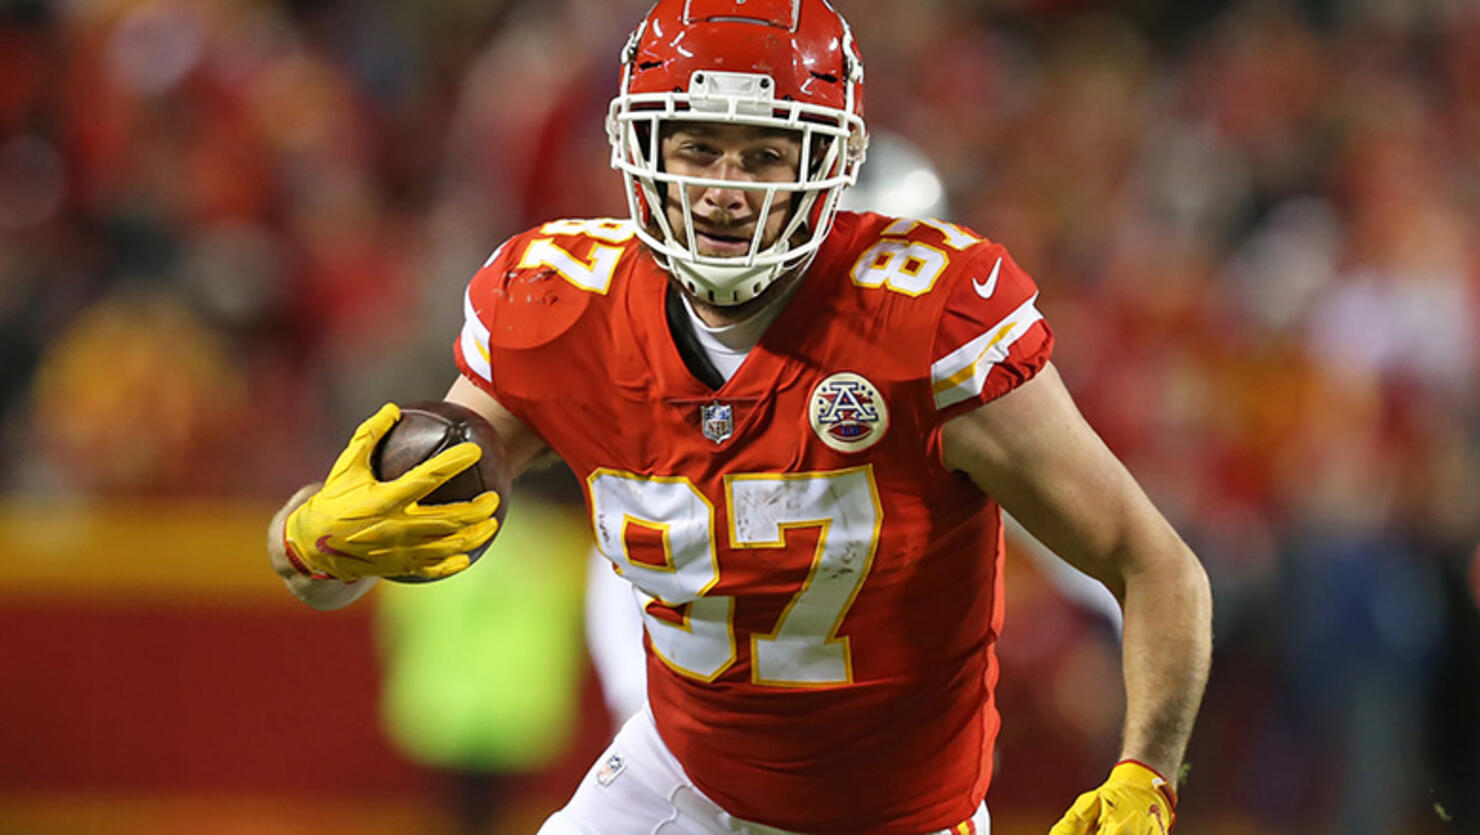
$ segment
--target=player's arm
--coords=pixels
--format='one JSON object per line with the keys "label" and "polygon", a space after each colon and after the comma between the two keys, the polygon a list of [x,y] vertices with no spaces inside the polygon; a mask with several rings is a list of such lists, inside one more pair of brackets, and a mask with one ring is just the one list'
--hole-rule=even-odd
{"label": "player's arm", "polygon": [[[447,576],[467,568],[467,552],[497,531],[493,513],[504,498],[489,491],[471,501],[421,506],[418,500],[477,460],[482,450],[468,442],[442,452],[390,482],[378,482],[370,465],[370,454],[396,421],[395,406],[388,406],[361,425],[324,483],[303,488],[276,514],[269,526],[268,545],[272,565],[294,595],[316,609],[335,609],[349,604],[366,592],[377,576],[419,575],[430,578]],[[475,411],[490,423],[501,437],[513,477],[525,470],[544,448],[543,442],[495,399],[486,321],[502,297],[498,288],[518,247],[510,247],[511,239],[495,251],[473,278],[464,297],[464,327],[453,348],[460,374],[444,398]]]}
{"label": "player's arm", "polygon": [[[345,607],[368,591],[377,576],[415,574],[431,577],[447,576],[467,568],[467,552],[497,531],[492,515],[504,497],[489,493],[469,502],[421,506],[414,502],[477,460],[479,453],[475,445],[465,444],[449,449],[391,482],[378,482],[370,469],[370,453],[394,424],[398,414],[390,405],[362,424],[336,463],[327,481],[302,487],[272,518],[268,531],[268,551],[272,566],[294,596],[316,609],[327,610]],[[505,444],[509,463],[517,476],[544,448],[543,442],[487,393],[460,377],[445,398],[475,410],[492,424]],[[310,501],[317,501],[322,507],[306,508]]]}
{"label": "player's arm", "polygon": [[[1123,466],[1081,416],[1051,363],[1031,379],[1007,394],[950,420],[942,428],[942,456],[947,466],[967,474],[1049,548],[1075,566],[1103,582],[1120,601],[1124,612],[1123,670],[1127,709],[1121,758],[1143,764],[1169,780],[1178,772],[1208,675],[1211,651],[1211,594],[1206,574],[1194,555]],[[1158,796],[1154,776],[1122,764],[1085,805],[1100,809],[1102,794],[1125,787],[1143,800]],[[1097,811],[1085,810],[1086,827],[1055,828],[1054,832],[1100,832],[1091,818]],[[1170,827],[1171,810],[1166,808],[1164,825]],[[1158,831],[1151,826],[1124,831]]]}
{"label": "player's arm", "polygon": [[444,399],[464,406],[476,412],[491,424],[503,442],[507,456],[508,465],[512,468],[514,479],[522,474],[547,452],[548,448],[540,437],[524,425],[514,414],[504,407],[489,393],[465,376],[459,376],[452,385]]}

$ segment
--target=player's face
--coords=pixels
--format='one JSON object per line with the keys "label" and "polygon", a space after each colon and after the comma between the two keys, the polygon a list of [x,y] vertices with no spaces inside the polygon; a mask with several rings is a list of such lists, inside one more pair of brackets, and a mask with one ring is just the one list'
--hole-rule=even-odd
{"label": "player's face", "polygon": [[[797,178],[802,146],[795,132],[721,123],[679,123],[665,133],[661,147],[664,167],[669,173],[739,182],[791,182]],[[729,257],[746,256],[765,202],[765,190],[693,186],[687,190],[695,221],[695,243],[700,255]],[[771,205],[759,249],[764,249],[775,243],[786,223],[791,203],[791,192],[778,192]],[[681,200],[672,194],[666,202],[667,217],[679,240],[686,240],[687,232]]]}

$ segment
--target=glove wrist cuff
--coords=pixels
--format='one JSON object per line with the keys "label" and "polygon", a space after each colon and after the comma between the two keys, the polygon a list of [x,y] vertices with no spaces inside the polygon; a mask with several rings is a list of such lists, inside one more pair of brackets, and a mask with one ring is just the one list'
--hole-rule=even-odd
{"label": "glove wrist cuff", "polygon": [[297,574],[313,579],[321,580],[328,579],[337,579],[325,572],[316,570],[307,563],[298,552],[288,531],[297,512],[296,508],[286,521],[283,531],[283,541],[284,553],[290,565]]}
{"label": "glove wrist cuff", "polygon": [[1152,786],[1162,794],[1174,810],[1178,801],[1175,786],[1160,773],[1157,769],[1142,761],[1131,758],[1125,758],[1116,763],[1113,770],[1119,769],[1123,766],[1133,766],[1150,773]]}

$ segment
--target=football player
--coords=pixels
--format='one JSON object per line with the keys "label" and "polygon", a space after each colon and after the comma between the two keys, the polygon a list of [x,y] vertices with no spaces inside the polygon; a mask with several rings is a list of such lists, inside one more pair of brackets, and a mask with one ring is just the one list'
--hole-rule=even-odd
{"label": "football player", "polygon": [[[614,727],[619,727],[646,703],[646,677],[640,609],[633,605],[635,588],[618,574],[598,546],[590,550],[585,591],[585,627],[587,646]],[[900,135],[870,128],[867,165],[860,168],[857,181],[844,192],[839,203],[841,209],[898,216],[937,218],[951,215],[940,175],[920,148]],[[1007,544],[1016,545],[1060,594],[1093,614],[1103,617],[1118,635],[1121,615],[1120,605],[1104,585],[1068,565],[1026,533],[1009,515],[1004,515]]]}
{"label": "football player", "polygon": [[[862,64],[848,25],[825,0],[659,0],[628,40],[608,121],[613,163],[626,185],[631,218],[553,221],[504,242],[470,282],[455,357],[461,373],[446,396],[483,414],[502,435],[516,470],[551,451],[583,481],[595,541],[643,602],[649,705],[627,723],[542,833],[875,833],[988,832],[987,794],[996,730],[994,645],[1002,625],[1002,508],[1064,559],[1107,585],[1124,608],[1123,682],[1128,703],[1121,756],[1102,785],[1079,796],[1051,833],[1165,833],[1174,822],[1174,785],[1209,668],[1211,604],[1206,576],[1195,557],[1079,414],[1049,359],[1054,337],[1036,307],[1037,288],[1001,245],[946,221],[839,212],[838,200],[866,155]],[[398,417],[389,404],[362,425],[324,483],[305,488],[274,518],[268,539],[275,566],[295,596],[318,608],[345,606],[381,575],[447,576],[467,567],[466,551],[495,532],[493,494],[460,504],[421,506],[416,500],[479,457],[474,445],[454,447],[391,483],[374,480],[369,453]]]}

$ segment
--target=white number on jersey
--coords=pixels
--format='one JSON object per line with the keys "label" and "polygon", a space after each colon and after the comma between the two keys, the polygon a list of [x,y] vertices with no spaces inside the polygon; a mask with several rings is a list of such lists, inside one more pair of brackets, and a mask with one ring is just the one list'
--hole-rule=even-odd
{"label": "white number on jersey", "polygon": [[[526,248],[518,264],[521,269],[545,266],[554,269],[561,277],[580,288],[602,294],[607,293],[622,251],[620,245],[631,239],[635,233],[630,221],[610,219],[552,221],[542,226],[540,231],[542,235],[581,236],[593,239],[584,260],[554,243],[552,238],[545,237],[533,239]],[[602,245],[602,241],[616,246]]]}
{"label": "white number on jersey", "polygon": [[614,244],[623,244],[635,236],[635,228],[630,220],[605,218],[607,219],[567,219],[552,221],[541,226],[541,234],[548,235],[570,236],[581,235]]}
{"label": "white number on jersey", "polygon": [[893,291],[916,297],[932,291],[936,281],[949,265],[949,253],[936,247],[906,237],[921,224],[940,233],[946,246],[959,252],[983,240],[953,224],[935,219],[899,218],[884,229],[881,238],[861,254],[851,269],[850,276],[857,285],[869,288],[885,287]]}
{"label": "white number on jersey", "polygon": [[[808,574],[769,634],[751,636],[752,680],[758,684],[793,687],[838,684],[853,681],[850,640],[836,634],[873,565],[883,515],[871,466],[837,471],[779,475],[762,474],[725,477],[730,546],[744,549],[785,548],[788,529],[818,527],[822,528]],[[719,581],[713,527],[714,507],[687,479],[645,477],[602,469],[589,478],[594,530],[599,548],[636,587],[644,599],[643,615],[654,650],[670,668],[698,680],[713,681],[736,661],[733,597],[706,595]],[[633,559],[627,535],[634,525],[663,543],[661,558]],[[654,603],[683,612],[682,625],[649,610]]]}
{"label": "white number on jersey", "polygon": [[884,287],[907,296],[923,296],[935,289],[935,282],[951,263],[945,250],[906,238],[917,227],[928,227],[940,233],[945,245],[959,252],[981,242],[980,238],[957,225],[931,218],[900,218],[885,227],[883,236],[860,255],[850,271],[853,283],[861,287]]}
{"label": "white number on jersey", "polygon": [[958,251],[962,251],[974,244],[979,243],[982,239],[954,224],[931,218],[923,219],[899,218],[883,231],[882,235],[901,237],[906,236],[919,225],[927,226],[941,233],[945,240],[946,245]]}
{"label": "white number on jersey", "polygon": [[919,296],[930,291],[949,263],[949,257],[944,251],[922,243],[888,238],[880,240],[864,252],[855,263],[850,274],[855,284],[870,288],[884,287],[911,296]]}
{"label": "white number on jersey", "polygon": [[853,681],[849,638],[836,636],[842,621],[872,567],[882,519],[881,507],[870,468],[795,476],[742,475],[726,477],[727,503],[731,510],[731,545],[740,548],[784,548],[787,529],[819,526],[822,530],[807,578],[769,635],[751,637],[754,682],[781,686],[833,684]]}

